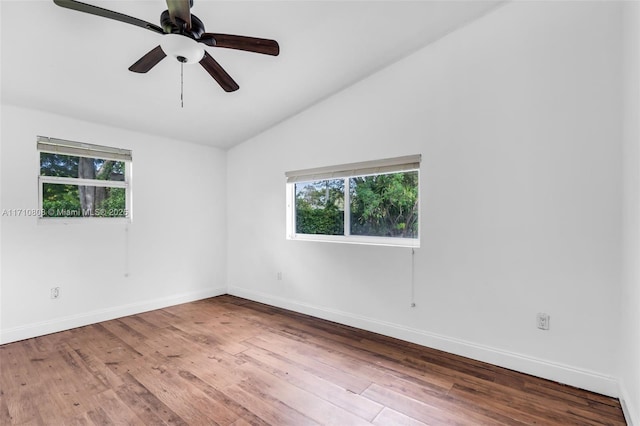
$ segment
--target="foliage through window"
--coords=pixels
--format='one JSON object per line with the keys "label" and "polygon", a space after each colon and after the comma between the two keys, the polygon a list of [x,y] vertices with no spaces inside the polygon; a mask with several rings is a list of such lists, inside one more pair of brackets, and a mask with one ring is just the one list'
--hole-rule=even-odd
{"label": "foliage through window", "polygon": [[340,179],[338,180],[328,180],[295,184],[296,222],[296,233],[305,234],[338,235],[344,235],[344,180]]}
{"label": "foliage through window", "polygon": [[291,239],[306,239],[410,246],[415,247],[419,245],[419,155],[379,161],[292,172],[288,173],[289,196],[288,227],[287,237]]}
{"label": "foliage through window", "polygon": [[418,238],[418,171],[349,178],[351,226],[351,235],[409,238]]}
{"label": "foliage through window", "polygon": [[84,218],[88,217],[119,218],[130,218],[130,173],[131,153],[127,150],[39,137],[38,144],[40,159],[40,171],[39,182],[41,217],[50,218]]}

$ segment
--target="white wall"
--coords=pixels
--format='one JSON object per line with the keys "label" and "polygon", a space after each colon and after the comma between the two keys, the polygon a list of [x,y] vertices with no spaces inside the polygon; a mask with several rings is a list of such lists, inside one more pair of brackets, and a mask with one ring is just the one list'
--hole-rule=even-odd
{"label": "white wall", "polygon": [[621,346],[619,352],[621,357],[619,374],[621,385],[621,400],[626,410],[627,417],[635,425],[640,425],[640,2],[629,2],[624,5],[623,13],[624,19],[624,102],[624,144],[623,148],[624,168],[624,197],[623,224],[624,262],[621,304],[622,321]]}
{"label": "white wall", "polygon": [[[133,222],[129,225],[108,223],[63,225],[41,224],[33,217],[2,216],[2,256],[1,343],[17,340],[133,313],[226,293],[226,153],[220,150],[97,125],[60,116],[3,105],[0,154],[1,168],[1,209],[34,209],[38,208],[37,183],[39,161],[35,137],[39,135],[133,149]],[[50,300],[49,288],[61,286],[61,299]]]}
{"label": "white wall", "polygon": [[[621,112],[621,4],[601,2],[521,2],[509,4],[228,152],[228,292],[372,330],[611,395],[618,395],[615,347],[618,341],[621,268]],[[421,248],[415,252],[416,308],[410,308],[410,249],[285,241],[285,171],[418,153],[424,155],[421,171]],[[551,330],[542,332],[534,326],[537,311],[551,314]],[[283,281],[276,280],[277,271],[283,272]]]}

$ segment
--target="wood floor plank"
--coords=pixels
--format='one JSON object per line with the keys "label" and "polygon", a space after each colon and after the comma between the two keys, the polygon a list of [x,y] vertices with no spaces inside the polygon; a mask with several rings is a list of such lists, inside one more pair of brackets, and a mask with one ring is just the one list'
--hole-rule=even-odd
{"label": "wood floor plank", "polygon": [[590,410],[594,416],[603,415],[607,417],[623,421],[619,407],[619,403],[616,399],[578,389],[568,386],[561,385],[556,383],[552,386],[546,381],[539,380],[535,381],[531,380],[525,384],[524,389],[529,395],[535,395],[546,399],[550,398],[557,401],[561,401],[569,407],[578,407]]}
{"label": "wood floor plank", "polygon": [[25,424],[37,424],[41,425],[46,424],[41,416],[37,406],[34,402],[36,393],[31,390],[26,389],[24,390],[17,390],[12,393],[12,398],[7,400],[7,409],[11,422],[10,424],[20,425]]}
{"label": "wood floor plank", "polygon": [[[131,409],[144,424],[173,424],[188,425],[182,419],[170,410],[158,400],[156,404],[150,404],[142,397],[134,392],[130,386],[119,386],[116,391],[118,398]],[[158,406],[163,407],[161,412],[155,411]]]}
{"label": "wood floor plank", "polygon": [[182,369],[193,373],[202,380],[217,389],[225,388],[237,384],[245,378],[245,372],[237,368],[238,365],[246,362],[214,347],[202,352],[194,353],[186,357],[176,358],[172,360],[173,364]]}
{"label": "wood floor plank", "polygon": [[266,335],[260,337],[247,340],[246,342],[257,347],[270,351],[295,364],[303,367],[317,375],[335,383],[339,386],[354,393],[360,394],[372,384],[371,380],[340,368],[334,365],[328,364],[321,359],[322,354],[310,352],[307,348],[298,347],[293,343],[286,343],[282,341],[268,339]]}
{"label": "wood floor plank", "polygon": [[123,324],[122,325],[123,330],[127,330],[127,333],[136,336],[138,336],[143,340],[153,335],[160,330],[174,323],[170,322],[163,321],[160,323],[153,323],[145,318],[151,319],[148,314],[144,317],[137,315],[134,316],[124,317],[114,320],[114,322]]}
{"label": "wood floor plank", "polygon": [[190,385],[173,370],[167,366],[154,366],[148,369],[141,369],[135,372],[132,376],[186,422],[190,424],[214,425],[219,424],[230,424],[239,417],[225,406],[209,398],[200,390]]}
{"label": "wood floor plank", "polygon": [[269,337],[281,346],[288,347],[293,351],[298,351],[305,354],[319,354],[322,361],[342,371],[366,380],[368,386],[372,381],[384,385],[397,382],[402,383],[412,381],[419,385],[423,391],[439,395],[445,395],[454,383],[451,378],[445,378],[428,370],[424,371],[413,371],[409,372],[398,363],[380,359],[377,353],[366,353],[357,348],[346,348],[341,344],[333,347],[325,342],[320,342],[310,337],[301,340],[289,341],[286,336],[276,334]]}
{"label": "wood floor plank", "polygon": [[[95,419],[94,421],[89,413],[83,413],[75,417],[69,419],[65,424],[69,426],[85,426],[104,425],[108,425],[112,424],[107,416],[100,412],[101,415]],[[90,413],[94,415],[94,412]]]}
{"label": "wood floor plank", "polygon": [[[421,384],[429,383],[435,391],[441,390],[445,391],[451,388],[459,376],[467,374],[463,371],[470,368],[463,362],[458,362],[455,367],[444,366],[440,358],[444,358],[444,352],[429,350],[424,350],[420,355],[427,353],[441,361],[436,363],[427,363],[415,356],[413,349],[415,345],[383,336],[375,335],[367,339],[354,339],[352,335],[349,339],[339,339],[339,345],[332,344],[331,334],[326,332],[311,334],[307,341],[312,342],[322,348],[338,347],[337,351],[359,363],[373,366],[379,371],[410,381],[414,379]],[[473,377],[477,379],[492,380],[496,376],[492,373],[487,373],[486,364],[480,363],[482,368],[475,370]],[[382,341],[373,341],[374,336]],[[376,374],[374,371],[368,374]]]}
{"label": "wood floor plank", "polygon": [[426,425],[426,424],[389,408],[385,407],[372,423],[379,426],[422,426]]}
{"label": "wood floor plank", "polygon": [[86,369],[95,379],[99,383],[106,388],[116,388],[123,384],[120,377],[111,370],[108,365],[104,364],[99,358],[81,348],[79,348],[74,350],[74,352],[79,358]]}
{"label": "wood floor plank", "polygon": [[229,397],[223,392],[207,383],[189,371],[183,370],[178,374],[184,379],[188,381],[203,392],[213,401],[215,401],[239,416],[232,424],[247,422],[255,426],[267,425],[268,424],[245,407]]}
{"label": "wood floor plank", "polygon": [[337,385],[323,378],[319,377],[300,367],[278,357],[272,353],[255,347],[243,352],[242,357],[253,362],[260,368],[271,373],[275,376],[311,393],[337,406],[345,409],[364,419],[371,421],[379,414],[383,406]]}
{"label": "wood floor plank", "polygon": [[243,418],[240,418],[235,421],[235,422],[230,425],[233,426],[255,426],[256,423],[253,423],[248,421]]}
{"label": "wood floor plank", "polygon": [[451,411],[437,405],[431,405],[419,400],[411,398],[407,396],[389,389],[374,384],[362,394],[379,403],[389,407],[407,416],[428,424],[447,425],[508,425],[508,423],[499,422],[493,419],[471,411],[460,409]]}
{"label": "wood floor plank", "polygon": [[373,350],[360,339],[354,339],[354,328],[349,331],[350,335],[346,337],[338,335],[338,337],[323,330],[313,334],[311,328],[303,331],[298,322],[293,333],[291,326],[285,329],[285,335],[292,334],[297,341],[304,342],[323,351],[335,360],[339,359],[341,363],[346,363],[349,371],[364,370],[362,374],[371,377],[389,374],[409,380],[413,378],[433,385],[434,391],[446,391],[451,388],[458,373],[454,370],[434,369],[431,365],[426,366],[422,363],[418,365],[411,363],[407,351],[393,350],[389,356],[389,350],[383,345],[379,345]]}
{"label": "wood floor plank", "polygon": [[224,393],[238,403],[242,405],[257,416],[270,425],[295,426],[315,426],[320,424],[277,399],[267,394],[262,393],[259,389],[254,388],[251,384],[246,385],[242,382],[241,384],[232,386],[225,388]]}
{"label": "wood floor plank", "polygon": [[0,424],[4,425],[8,425],[12,423],[11,417],[7,404],[7,398],[4,394],[4,393],[5,392],[0,389]]}
{"label": "wood floor plank", "polygon": [[78,422],[75,424],[82,425],[113,425],[113,422],[102,408],[99,407],[86,413],[79,417],[73,418],[73,423]]}
{"label": "wood floor plank", "polygon": [[129,372],[123,375],[124,385],[116,389],[120,399],[129,404],[135,412],[137,412],[140,418],[144,419],[148,418],[147,424],[161,424],[160,422],[156,422],[155,418],[159,418],[164,423],[168,425],[185,426],[188,424],[181,417],[165,404],[152,392],[134,378]]}
{"label": "wood floor plank", "polygon": [[306,416],[311,418],[320,424],[333,425],[351,425],[356,426],[369,424],[369,422],[344,409],[332,404],[325,400],[301,388],[295,386],[257,367],[251,363],[246,363],[239,367],[246,370],[250,379],[243,381],[241,385],[251,388],[259,389],[263,395],[267,395],[282,402],[288,406],[302,413]]}
{"label": "wood floor plank", "polygon": [[18,424],[40,416],[29,401],[22,402],[30,397],[30,389],[38,390],[42,378],[31,367],[30,362],[25,361],[29,358],[29,353],[25,351],[27,341],[23,341],[18,344],[6,345],[0,346],[0,394],[2,398],[2,411],[7,413],[2,415],[4,417],[8,416],[11,422],[7,424]]}
{"label": "wood floor plank", "polygon": [[[521,417],[528,418],[532,416],[540,420],[547,419],[557,424],[581,424],[586,425],[599,423],[593,421],[580,414],[583,411],[555,398],[545,398],[531,393],[505,388],[498,384],[473,382],[468,384],[462,383],[456,384],[450,394],[465,403],[476,398],[478,402],[502,411],[512,413],[512,410],[508,410],[504,407],[517,407]],[[617,416],[612,416],[608,419],[615,424],[620,420]],[[568,410],[574,410],[573,414],[569,414]]]}
{"label": "wood floor plank", "polygon": [[[448,395],[448,400],[455,404],[463,405],[469,408],[475,407],[476,411],[484,412],[488,417],[497,416],[504,422],[512,424],[542,424],[546,420],[553,419],[553,415],[549,413],[543,417],[537,416],[538,411],[530,409],[522,409],[522,406],[515,403],[512,405],[503,401],[487,398],[486,395],[480,395],[471,388],[466,388],[456,384]],[[553,420],[560,424],[560,419],[556,418]]]}
{"label": "wood floor plank", "polygon": [[625,425],[619,400],[407,342],[227,295],[152,311],[0,346],[0,424],[5,425],[236,425],[367,425],[534,425]]}
{"label": "wood floor plank", "polygon": [[146,312],[133,316],[138,321],[152,326],[158,328],[163,328],[168,327],[180,321],[181,319],[180,317],[171,313],[170,308],[165,308]]}
{"label": "wood floor plank", "polygon": [[248,335],[245,329],[240,328],[235,332],[226,328],[224,324],[209,323],[199,322],[193,323],[183,323],[175,326],[186,334],[198,340],[207,341],[211,335],[213,330],[215,330],[215,342],[210,342],[226,352],[234,355],[242,352],[248,348],[238,341],[254,336],[255,331],[251,331]]}
{"label": "wood floor plank", "polygon": [[96,401],[95,408],[90,411],[90,417],[94,423],[102,424],[106,419],[110,420],[106,424],[123,425],[144,425],[145,423],[130,406],[120,399],[114,390],[111,389],[93,396]]}

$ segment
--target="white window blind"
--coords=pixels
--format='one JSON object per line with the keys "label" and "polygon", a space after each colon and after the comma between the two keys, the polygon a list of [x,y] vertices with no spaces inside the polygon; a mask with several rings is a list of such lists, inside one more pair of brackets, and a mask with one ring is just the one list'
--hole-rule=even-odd
{"label": "white window blind", "polygon": [[331,166],[291,171],[285,173],[288,183],[304,182],[335,178],[342,178],[352,176],[360,176],[416,170],[420,168],[421,154],[392,158]]}
{"label": "white window blind", "polygon": [[118,161],[132,161],[132,154],[131,150],[103,146],[79,142],[65,140],[39,136],[37,138],[37,149],[40,151],[60,154],[73,156],[77,156]]}

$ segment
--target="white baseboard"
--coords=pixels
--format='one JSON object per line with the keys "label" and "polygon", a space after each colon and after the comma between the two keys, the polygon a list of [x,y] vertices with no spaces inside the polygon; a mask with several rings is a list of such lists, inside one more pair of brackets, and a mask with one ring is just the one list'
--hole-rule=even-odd
{"label": "white baseboard", "polygon": [[591,371],[479,344],[404,326],[355,315],[351,313],[340,311],[298,302],[263,293],[251,291],[241,288],[231,286],[227,289],[229,294],[343,324],[370,331],[462,356],[576,387],[612,397],[618,397],[620,389],[616,378]]}
{"label": "white baseboard", "polygon": [[53,333],[100,322],[171,306],[226,294],[227,288],[216,288],[207,290],[185,293],[162,298],[89,312],[76,315],[58,318],[48,321],[35,323],[0,331],[0,344],[8,343]]}
{"label": "white baseboard", "polygon": [[625,418],[625,420],[628,426],[640,426],[640,413],[638,403],[634,405],[629,405],[627,401],[633,401],[628,394],[627,390],[624,386],[624,383],[621,383],[620,392],[619,391],[620,396],[619,398]]}

